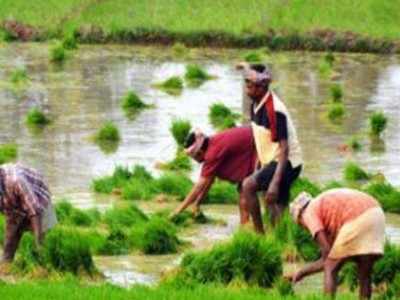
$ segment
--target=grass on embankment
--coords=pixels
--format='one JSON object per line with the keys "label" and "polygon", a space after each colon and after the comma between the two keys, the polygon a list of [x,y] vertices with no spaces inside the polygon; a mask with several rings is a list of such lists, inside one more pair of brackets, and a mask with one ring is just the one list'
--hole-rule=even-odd
{"label": "grass on embankment", "polygon": [[[0,14],[0,21],[13,17],[18,21],[35,26],[49,32],[51,36],[77,29],[82,40],[93,42],[105,42],[109,41],[170,43],[176,41],[192,45],[220,45],[252,47],[257,46],[269,46],[274,49],[309,49],[318,50],[328,49],[342,51],[367,51],[382,52],[391,47],[372,40],[373,38],[399,40],[400,22],[399,1],[377,1],[373,0],[357,1],[344,0],[334,1],[294,1],[286,2],[270,0],[258,0],[248,1],[240,0],[230,1],[226,0],[216,1],[209,0],[184,2],[171,0],[137,1],[132,0],[96,1],[91,0],[43,1],[4,0]],[[361,39],[345,32],[350,32],[371,38],[370,40]],[[343,33],[336,36],[335,33]]]}

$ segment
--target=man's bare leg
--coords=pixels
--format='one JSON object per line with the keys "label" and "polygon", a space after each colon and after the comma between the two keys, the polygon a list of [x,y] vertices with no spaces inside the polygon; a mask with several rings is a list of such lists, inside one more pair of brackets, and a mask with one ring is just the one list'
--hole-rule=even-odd
{"label": "man's bare leg", "polygon": [[4,250],[2,260],[5,262],[10,262],[13,260],[21,238],[25,230],[24,225],[24,221],[23,217],[10,217],[6,216],[6,223],[4,245]]}
{"label": "man's bare leg", "polygon": [[359,298],[362,299],[371,299],[372,291],[371,275],[372,275],[373,266],[375,262],[379,257],[380,256],[372,255],[364,255],[356,258],[356,260],[358,271],[358,278],[360,287],[359,294]]}
{"label": "man's bare leg", "polygon": [[247,224],[249,221],[250,217],[249,210],[247,206],[246,199],[243,194],[243,192],[241,192],[240,195],[239,203],[240,219],[240,224],[243,225]]}
{"label": "man's bare leg", "polygon": [[343,264],[344,260],[342,259],[330,259],[328,257],[324,263],[324,292],[329,295],[333,297],[335,296],[337,287],[337,276],[340,269]]}
{"label": "man's bare leg", "polygon": [[243,194],[244,197],[254,225],[256,232],[263,234],[264,234],[264,229],[262,220],[260,207],[257,195],[257,184],[255,180],[251,177],[249,177],[244,180],[242,188]]}

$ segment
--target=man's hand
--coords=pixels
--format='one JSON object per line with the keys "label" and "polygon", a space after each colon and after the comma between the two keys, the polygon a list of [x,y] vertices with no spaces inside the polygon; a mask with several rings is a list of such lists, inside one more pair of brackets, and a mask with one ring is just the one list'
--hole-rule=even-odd
{"label": "man's hand", "polygon": [[269,187],[265,197],[268,204],[272,204],[277,202],[279,192],[279,188],[278,184],[271,183]]}
{"label": "man's hand", "polygon": [[305,276],[303,276],[301,271],[300,271],[284,276],[285,279],[293,283],[295,283],[300,282],[303,278]]}

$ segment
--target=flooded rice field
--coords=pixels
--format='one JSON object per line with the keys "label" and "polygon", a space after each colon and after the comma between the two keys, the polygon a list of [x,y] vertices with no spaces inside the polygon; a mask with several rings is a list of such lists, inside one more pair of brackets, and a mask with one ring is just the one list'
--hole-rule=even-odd
{"label": "flooded rice field", "polygon": [[[141,164],[153,170],[156,162],[172,159],[176,149],[168,128],[175,117],[189,119],[193,125],[210,133],[214,132],[208,120],[208,107],[219,100],[237,112],[242,112],[242,76],[235,68],[235,63],[241,60],[244,52],[236,50],[193,50],[184,57],[176,57],[171,49],[124,46],[83,46],[60,67],[49,63],[48,45],[40,44],[7,44],[0,47],[0,143],[18,143],[19,160],[42,171],[47,179],[56,198],[67,198],[79,207],[106,207],[113,201],[108,197],[100,197],[90,192],[90,182],[95,177],[112,172],[115,165]],[[286,103],[296,123],[305,161],[304,175],[321,183],[342,177],[342,165],[349,160],[355,160],[370,172],[382,172],[391,183],[400,186],[400,56],[337,54],[334,72],[328,79],[321,75],[317,68],[323,54],[298,52],[269,54],[266,60],[272,68],[275,90]],[[154,282],[169,268],[179,263],[180,255],[152,256],[133,255],[116,257],[98,257],[95,262],[110,280],[122,285]],[[225,226],[200,226],[182,236],[197,249],[208,247],[216,241],[228,238],[238,225],[237,207],[220,205],[205,207],[206,213],[224,220]],[[209,73],[218,77],[196,88],[185,87],[180,96],[172,96],[154,88],[154,84],[174,75],[183,75],[186,64],[194,61],[205,67]],[[103,122],[113,120],[120,129],[122,139],[114,153],[105,153],[89,139]],[[331,125],[326,116],[329,88],[332,82],[342,83],[347,112],[342,125]],[[368,115],[375,110],[382,110],[389,119],[388,127],[382,138],[380,151],[375,151],[368,136]],[[145,110],[132,119],[127,119],[120,107],[120,98],[133,89],[146,103],[155,105],[152,109]],[[50,113],[53,122],[41,132],[33,132],[25,126],[25,115],[30,108],[38,105]],[[25,67],[30,78],[25,88],[16,90],[8,84],[13,69]],[[393,242],[400,243],[400,217],[395,215],[387,215],[387,234]],[[343,151],[343,145],[354,135],[358,136],[363,146],[360,152]],[[149,212],[155,208],[143,202],[140,207]]]}

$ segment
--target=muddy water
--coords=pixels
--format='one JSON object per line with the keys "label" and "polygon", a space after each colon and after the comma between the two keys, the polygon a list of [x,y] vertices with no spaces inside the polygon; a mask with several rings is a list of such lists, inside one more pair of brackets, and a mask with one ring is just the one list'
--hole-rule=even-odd
{"label": "muddy water", "polygon": [[[181,117],[190,119],[193,125],[212,133],[207,116],[209,105],[217,101],[222,101],[233,109],[239,112],[242,104],[241,76],[234,68],[234,63],[240,60],[243,52],[231,50],[193,50],[185,57],[178,58],[168,49],[121,46],[83,46],[61,67],[55,67],[48,63],[48,46],[41,44],[9,44],[0,46],[0,143],[13,142],[19,144],[19,160],[40,169],[49,181],[53,192],[58,197],[66,197],[79,207],[99,206],[104,208],[110,204],[110,197],[91,196],[89,185],[92,178],[112,171],[116,164],[142,164],[152,169],[156,161],[171,159],[175,151],[169,132],[169,125],[172,119]],[[266,60],[271,64],[275,80],[274,87],[288,105],[297,126],[306,164],[304,174],[321,183],[333,179],[340,179],[343,163],[349,159],[359,161],[368,170],[374,172],[382,171],[393,184],[400,185],[400,131],[398,120],[400,116],[400,56],[352,55],[337,55],[335,71],[330,78],[325,78],[317,71],[321,55],[314,53],[293,52],[272,54]],[[98,264],[113,281],[124,285],[134,282],[154,282],[165,269],[179,261],[179,256],[155,257],[131,256],[115,258],[97,258]],[[198,62],[217,78],[196,89],[185,88],[181,96],[171,96],[151,87],[153,84],[173,75],[183,75],[187,62]],[[186,233],[186,237],[196,248],[209,246],[216,240],[224,239],[231,234],[237,224],[236,207],[209,208],[211,213],[224,218],[228,225],[215,227],[205,226]],[[326,115],[329,86],[332,81],[341,83],[344,88],[344,99],[347,109],[347,114],[342,126],[336,126],[327,121]],[[105,120],[113,120],[121,130],[122,140],[114,153],[106,154],[89,139]],[[381,142],[386,151],[373,151],[367,134],[368,126],[368,114],[374,110],[383,110],[389,118],[389,124]],[[130,89],[135,90],[145,102],[156,105],[153,109],[145,110],[132,120],[127,119],[119,107],[120,98]],[[24,125],[24,117],[28,109],[37,104],[50,113],[54,121],[51,125],[40,132],[33,132]],[[31,82],[16,90],[9,82],[10,73],[17,67],[26,67]],[[362,151],[356,154],[337,150],[353,135],[358,135],[363,145]],[[395,242],[400,242],[400,219],[389,214],[387,232]]]}

